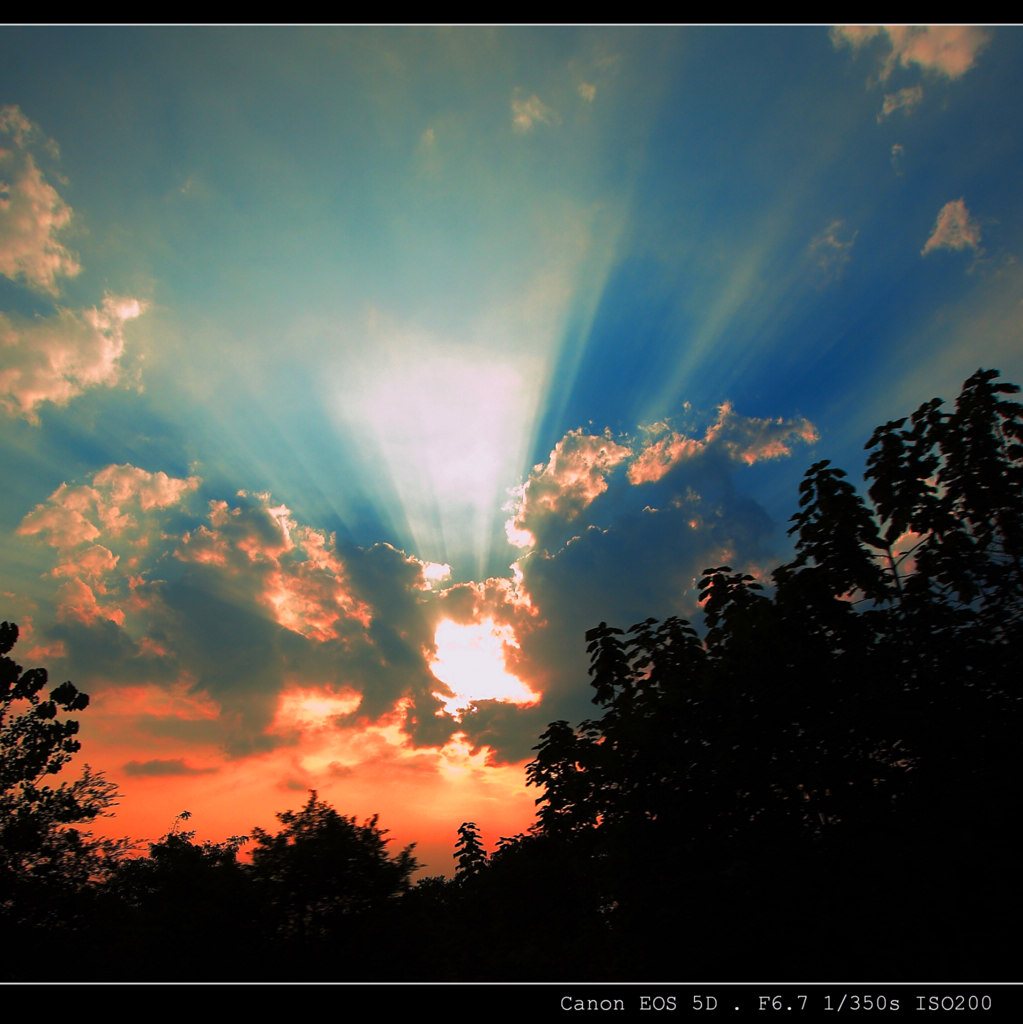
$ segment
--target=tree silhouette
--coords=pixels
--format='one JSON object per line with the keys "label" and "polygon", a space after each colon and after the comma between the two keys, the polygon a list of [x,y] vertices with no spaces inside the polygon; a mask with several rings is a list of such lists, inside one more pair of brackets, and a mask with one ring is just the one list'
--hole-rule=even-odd
{"label": "tree silhouette", "polygon": [[70,933],[88,922],[99,886],[126,845],[121,842],[96,838],[80,827],[105,814],[116,801],[116,787],[86,765],[77,779],[53,785],[47,779],[60,773],[79,749],[77,721],[64,716],[87,708],[89,698],[67,681],[44,694],[48,678],[45,668],[25,670],[8,656],[18,639],[18,627],[8,622],[0,623],[0,934],[6,947],[19,952],[20,966],[5,963],[5,968],[15,973],[33,961],[35,936],[45,945],[55,934]]}
{"label": "tree silhouette", "polygon": [[[537,834],[566,843],[593,866],[593,898],[615,936],[615,966],[625,973],[647,970],[660,954],[648,937],[680,915],[705,913],[703,943],[690,950],[696,964],[717,936],[738,959],[772,977],[768,962],[817,966],[883,963],[870,915],[898,914],[912,921],[926,972],[950,956],[954,927],[977,928],[963,912],[939,918],[932,893],[950,880],[988,908],[974,965],[994,963],[1023,893],[1008,867],[1022,805],[1017,754],[1021,706],[1017,682],[1023,606],[1023,407],[1004,398],[1019,389],[982,369],[967,380],[952,412],[938,398],[877,429],[867,443],[866,499],[826,460],[812,465],[800,487],[799,509],[791,519],[795,557],[761,581],[725,566],[706,569],[700,587],[703,634],[683,619],[647,620],[623,631],[603,623],[586,634],[595,702],[603,714],[576,727],[555,721],[541,737],[526,782],[540,788]],[[716,922],[740,919],[745,927],[738,933]],[[807,936],[826,933],[832,942],[807,945]]]}
{"label": "tree silhouette", "polygon": [[[41,698],[49,676],[44,668],[25,670],[8,656],[18,639],[18,626],[4,621],[0,626],[0,894],[0,905],[6,909],[14,889],[26,883],[82,877],[82,870],[73,866],[78,860],[85,864],[87,853],[98,854],[108,848],[69,826],[90,822],[115,803],[116,787],[86,765],[78,779],[55,786],[45,784],[48,776],[59,774],[81,747],[75,737],[79,722],[61,716],[86,709],[90,698],[67,681],[51,690],[48,699]],[[89,861],[84,869],[86,874],[97,866]]]}
{"label": "tree silhouette", "polygon": [[355,818],[341,815],[312,790],[308,801],[300,811],[285,811],[276,816],[284,827],[276,835],[255,827],[252,872],[265,895],[276,932],[281,935],[302,940],[326,937],[342,926],[347,919],[381,908],[408,889],[410,877],[417,867],[412,844],[393,857],[388,857],[386,831],[378,827],[376,815],[359,824]]}
{"label": "tree silhouette", "polygon": [[480,872],[487,863],[487,856],[481,840],[477,826],[474,822],[465,822],[458,828],[458,839],[456,843],[455,854],[458,864],[456,871],[456,879],[461,882],[465,882]]}
{"label": "tree silhouette", "polygon": [[177,816],[171,830],[157,841],[148,844],[148,855],[120,860],[109,887],[119,902],[121,913],[112,915],[114,929],[122,949],[129,949],[131,954],[118,957],[123,962],[117,980],[150,981],[234,980],[251,976],[252,966],[244,965],[256,942],[258,918],[250,877],[236,855],[248,837],[234,835],[223,843],[195,842],[195,831],[179,831],[179,823],[192,817],[187,811]]}

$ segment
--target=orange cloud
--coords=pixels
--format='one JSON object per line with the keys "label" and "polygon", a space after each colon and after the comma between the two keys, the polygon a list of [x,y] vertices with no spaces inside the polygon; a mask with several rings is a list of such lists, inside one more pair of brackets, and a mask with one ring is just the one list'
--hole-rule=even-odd
{"label": "orange cloud", "polygon": [[113,386],[123,379],[121,360],[125,350],[124,323],[141,315],[145,308],[138,300],[107,297],[100,307],[77,312],[64,309],[49,317],[21,321],[0,312],[0,353],[2,360],[0,371],[0,407],[9,415],[18,415],[38,424],[38,407],[46,402],[62,406],[87,389],[102,386]]}
{"label": "orange cloud", "polygon": [[[811,443],[817,439],[816,431],[808,420],[762,419],[736,415],[730,402],[725,402],[719,407],[717,419],[708,427],[701,441],[671,430],[666,436],[645,443],[628,467],[627,478],[634,485],[659,481],[678,465],[692,459],[713,447],[725,452],[731,460],[749,465],[761,460],[789,456],[794,441]],[[666,424],[656,424],[646,430],[653,438],[669,429]]]}
{"label": "orange cloud", "polygon": [[973,66],[979,53],[990,41],[990,34],[982,29],[970,26],[890,26],[885,29],[891,39],[892,53],[886,66],[890,69],[896,61],[905,67],[915,63],[922,68],[953,78],[961,77]]}
{"label": "orange cloud", "polygon": [[39,134],[38,129],[23,115],[18,107],[9,105],[0,108],[0,136],[9,136],[15,149],[0,149],[0,173],[3,177],[0,190],[0,274],[52,294],[57,294],[56,278],[75,276],[81,269],[74,255],[56,237],[68,226],[72,215],[71,209],[44,179],[27,147]]}
{"label": "orange cloud", "polygon": [[99,619],[107,619],[119,625],[123,625],[125,616],[123,610],[113,607],[100,605],[93,588],[80,579],[74,578],[69,580],[58,589],[58,619],[63,620],[73,619],[90,626]]}
{"label": "orange cloud", "polygon": [[53,570],[53,576],[75,576],[98,577],[112,570],[116,566],[119,556],[114,555],[110,550],[102,545],[93,544],[76,554],[75,558],[59,565]]}
{"label": "orange cloud", "polygon": [[970,216],[963,199],[947,202],[939,213],[931,234],[920,254],[924,256],[937,249],[947,249],[961,251],[965,249],[979,250],[981,239],[980,227]]}
{"label": "orange cloud", "polygon": [[990,40],[990,33],[980,28],[969,26],[837,26],[830,31],[835,46],[846,45],[857,51],[875,40],[883,43],[887,51],[880,73],[880,80],[886,81],[898,64],[907,69],[914,64],[924,70],[953,79],[961,77],[972,67],[981,51]]}
{"label": "orange cloud", "polygon": [[154,509],[163,509],[179,503],[186,494],[198,486],[198,477],[172,478],[162,471],[151,473],[129,464],[119,465],[110,465],[93,476],[94,486],[107,490],[107,502],[111,509],[136,500],[143,513]]}
{"label": "orange cloud", "polygon": [[704,450],[706,446],[705,442],[690,438],[672,430],[667,436],[646,445],[629,465],[627,475],[629,482],[634,485],[659,481],[676,465],[693,457]]}
{"label": "orange cloud", "polygon": [[218,500],[210,502],[209,527],[203,525],[185,534],[175,554],[180,561],[202,563],[228,570],[232,575],[250,579],[253,596],[271,613],[276,623],[321,643],[339,637],[338,621],[355,620],[365,627],[372,621],[370,607],[355,596],[348,582],[345,566],[335,551],[335,537],[297,523],[286,505],[271,506],[270,494],[253,495],[258,504],[243,510]]}
{"label": "orange cloud", "polygon": [[[142,514],[176,505],[200,485],[199,477],[175,479],[160,471],[151,473],[129,464],[109,466],[93,474],[91,485],[71,485],[64,483],[43,503],[25,516],[17,530],[19,535],[39,535],[49,546],[64,550],[102,537],[114,538],[139,527]],[[91,564],[96,565],[94,553]]]}
{"label": "orange cloud", "polygon": [[607,475],[620,463],[630,456],[631,449],[612,440],[609,434],[588,436],[580,429],[570,431],[555,446],[546,465],[536,465],[520,493],[520,499],[508,526],[508,536],[514,545],[524,547],[536,542],[538,532],[544,521],[553,518],[571,522],[597,497],[607,490]]}

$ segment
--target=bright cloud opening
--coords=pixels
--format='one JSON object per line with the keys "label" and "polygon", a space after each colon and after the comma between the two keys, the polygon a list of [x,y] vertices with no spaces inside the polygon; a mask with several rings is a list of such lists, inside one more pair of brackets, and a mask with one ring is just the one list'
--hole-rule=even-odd
{"label": "bright cloud opening", "polygon": [[451,689],[451,698],[439,693],[433,694],[444,702],[444,711],[456,719],[476,701],[494,700],[526,706],[538,703],[541,697],[506,669],[505,648],[519,646],[511,625],[497,625],[492,618],[486,618],[477,623],[459,624],[451,620],[444,620],[438,625],[435,635],[437,653],[431,664],[432,673]]}
{"label": "bright cloud opening", "polygon": [[285,730],[298,729],[304,731],[329,725],[333,719],[349,715],[357,709],[362,701],[361,695],[352,691],[335,692],[314,688],[294,688],[283,693],[280,698],[273,726],[275,730]]}
{"label": "bright cloud opening", "polygon": [[[408,536],[413,549],[428,562],[446,565],[471,552],[479,571],[487,559],[507,482],[520,471],[523,447],[531,433],[536,408],[538,368],[529,356],[501,359],[458,351],[428,337],[392,338],[393,361],[369,372],[358,392],[338,396],[365,453],[373,452],[374,471],[392,488],[399,504],[397,528]],[[380,498],[382,508],[395,503]]]}

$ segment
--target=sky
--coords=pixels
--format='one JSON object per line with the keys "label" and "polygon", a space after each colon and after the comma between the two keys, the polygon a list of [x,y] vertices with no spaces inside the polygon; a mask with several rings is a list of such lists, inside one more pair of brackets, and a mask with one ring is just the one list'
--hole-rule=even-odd
{"label": "sky", "polygon": [[488,847],[530,826],[538,793],[525,787],[524,766],[547,723],[593,717],[584,632],[603,621],[625,628],[648,617],[700,619],[695,587],[704,568],[722,565],[764,576],[791,553],[786,530],[804,471],[826,457],[859,479],[871,430],[938,395],[950,402],[978,366],[1023,383],[1023,194],[1021,190],[1023,33],[1014,27],[317,27],[5,27],[0,34],[0,614],[22,628],[16,660],[73,682],[93,698],[81,718],[82,759],[120,786],[120,805],[97,829],[142,841],[163,835],[185,809],[200,837],[220,841],[303,805],[311,788],[347,816],[379,816],[397,848],[413,841],[427,874],[451,874],[458,824],[475,821]]}

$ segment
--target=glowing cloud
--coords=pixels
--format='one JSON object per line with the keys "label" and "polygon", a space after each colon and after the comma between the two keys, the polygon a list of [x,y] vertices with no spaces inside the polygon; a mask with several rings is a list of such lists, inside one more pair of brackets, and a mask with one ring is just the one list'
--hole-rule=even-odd
{"label": "glowing cloud", "polygon": [[38,423],[38,407],[46,401],[63,406],[87,389],[99,386],[112,386],[124,379],[120,362],[125,349],[124,323],[141,315],[145,308],[138,300],[107,297],[100,307],[77,312],[61,309],[55,316],[23,321],[0,313],[0,407],[10,415],[21,415],[33,423]]}
{"label": "glowing cloud", "polygon": [[981,242],[981,233],[979,225],[970,216],[963,199],[947,202],[939,213],[931,234],[920,254],[925,256],[929,253],[938,249],[947,249],[959,251],[966,249],[978,250]]}
{"label": "glowing cloud", "polygon": [[613,441],[609,435],[587,435],[580,428],[569,432],[554,448],[546,465],[540,464],[534,467],[528,479],[519,492],[519,500],[513,508],[514,514],[507,526],[508,539],[517,546],[524,547],[537,542],[545,520],[572,521],[598,496],[607,490],[607,474],[631,454],[631,448]]}
{"label": "glowing cloud", "polygon": [[180,503],[185,496],[199,486],[200,478],[174,479],[161,471],[151,473],[129,464],[109,466],[92,474],[92,484],[72,485],[64,483],[42,504],[25,516],[18,529],[18,534],[28,536],[39,535],[52,547],[66,549],[91,541],[105,533],[111,538],[139,528],[141,514]]}
{"label": "glowing cloud", "polygon": [[882,82],[889,77],[897,65],[907,68],[913,64],[925,70],[953,79],[961,77],[973,66],[979,53],[990,41],[990,34],[983,29],[969,26],[837,26],[830,31],[835,46],[846,45],[857,51],[875,40],[882,41],[889,51],[885,57],[880,75]]}
{"label": "glowing cloud", "polygon": [[329,728],[334,720],[348,716],[357,710],[362,701],[361,695],[352,691],[334,692],[312,688],[295,687],[284,692],[280,695],[276,717],[271,727],[272,731],[288,731],[296,728],[305,731],[320,728]]}
{"label": "glowing cloud", "polygon": [[[204,564],[226,570],[229,576],[246,581],[251,591],[279,625],[321,643],[338,638],[340,620],[354,620],[368,627],[371,618],[369,607],[353,595],[344,566],[335,549],[335,537],[297,523],[286,505],[273,505],[270,494],[250,496],[256,504],[231,508],[226,501],[211,500],[208,523],[185,533],[175,554],[180,561]],[[243,490],[238,497],[250,498]]]}
{"label": "glowing cloud", "polygon": [[15,145],[13,150],[0,148],[0,273],[51,294],[57,294],[56,278],[75,276],[81,269],[74,255],[58,240],[57,235],[68,226],[73,212],[53,187],[45,181],[28,146],[39,134],[38,128],[25,117],[17,106],[0,107],[0,136],[7,135]]}

